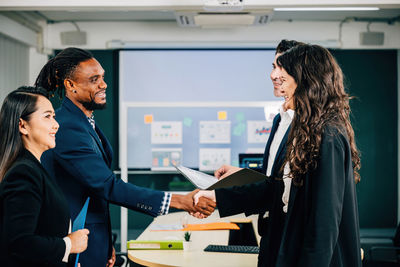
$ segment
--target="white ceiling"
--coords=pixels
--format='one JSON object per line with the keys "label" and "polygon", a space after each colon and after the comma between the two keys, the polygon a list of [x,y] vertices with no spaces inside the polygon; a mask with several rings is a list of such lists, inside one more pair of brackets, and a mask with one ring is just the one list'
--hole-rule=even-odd
{"label": "white ceiling", "polygon": [[[45,11],[29,11],[29,13],[33,12],[43,16],[46,20],[55,22],[68,21],[170,21],[175,20],[174,11],[133,11],[129,10],[127,11]],[[340,21],[346,18],[353,17],[363,19],[374,19],[378,20],[383,19],[391,19],[396,18],[400,21],[400,8],[396,9],[383,9],[376,11],[321,11],[317,12],[305,11],[300,12],[292,11],[288,12],[280,11],[274,11],[272,19],[274,21],[290,20],[303,21]]]}
{"label": "white ceiling", "polygon": [[[204,12],[204,3],[212,0],[92,0],[70,0],[66,2],[63,0],[0,0],[0,14],[6,15],[5,11],[13,16],[18,15],[28,17],[31,21],[33,17],[36,20],[43,19],[50,23],[69,21],[81,22],[86,21],[175,21],[175,11],[189,11]],[[276,7],[351,7],[379,7],[381,10],[373,11],[298,11],[292,12],[273,11],[272,21],[340,21],[350,18],[356,18],[353,20],[368,21],[378,21],[387,22],[400,21],[400,0],[325,0],[321,1],[309,0],[244,0],[244,5],[243,12],[267,10],[271,10]]]}

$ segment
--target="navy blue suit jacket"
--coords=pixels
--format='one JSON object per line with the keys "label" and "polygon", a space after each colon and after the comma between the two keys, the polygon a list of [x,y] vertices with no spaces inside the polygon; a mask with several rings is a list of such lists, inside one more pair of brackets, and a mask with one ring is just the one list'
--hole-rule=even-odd
{"label": "navy blue suit jacket", "polygon": [[109,208],[109,202],[118,205],[154,216],[159,214],[164,193],[160,191],[139,187],[116,178],[110,168],[112,160],[112,149],[107,139],[97,126],[94,130],[84,113],[66,97],[61,106],[56,112],[56,118],[60,126],[56,136],[56,147],[42,155],[42,164],[57,181],[68,201],[70,208],[72,221],[74,220],[81,209],[87,197],[91,197],[87,215],[85,227],[90,230],[88,249],[80,255],[81,266],[90,267],[105,266],[112,250],[111,243],[111,230]]}

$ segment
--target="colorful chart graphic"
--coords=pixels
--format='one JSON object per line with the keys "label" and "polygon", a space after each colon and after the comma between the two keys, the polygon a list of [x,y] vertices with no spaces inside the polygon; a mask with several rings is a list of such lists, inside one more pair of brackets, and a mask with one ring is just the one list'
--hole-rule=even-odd
{"label": "colorful chart graphic", "polygon": [[174,164],[175,165],[181,165],[182,163],[182,149],[180,148],[156,148],[152,149],[152,170],[175,170]]}
{"label": "colorful chart graphic", "polygon": [[154,121],[151,125],[151,143],[154,144],[182,144],[182,122],[174,121]]}
{"label": "colorful chart graphic", "polygon": [[248,137],[248,143],[266,143],[270,134],[272,126],[272,122],[262,121],[248,121],[247,123],[248,129],[248,133],[247,131]]}

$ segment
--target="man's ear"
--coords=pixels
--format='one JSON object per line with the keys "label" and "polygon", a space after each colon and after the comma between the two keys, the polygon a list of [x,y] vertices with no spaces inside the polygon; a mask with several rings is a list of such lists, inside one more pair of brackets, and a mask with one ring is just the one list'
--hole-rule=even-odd
{"label": "man's ear", "polygon": [[66,90],[66,92],[72,92],[74,89],[74,85],[72,80],[68,79],[64,79],[64,86]]}
{"label": "man's ear", "polygon": [[23,135],[28,135],[29,132],[28,131],[26,126],[27,126],[26,120],[25,122],[24,120],[20,118],[19,121],[19,132]]}

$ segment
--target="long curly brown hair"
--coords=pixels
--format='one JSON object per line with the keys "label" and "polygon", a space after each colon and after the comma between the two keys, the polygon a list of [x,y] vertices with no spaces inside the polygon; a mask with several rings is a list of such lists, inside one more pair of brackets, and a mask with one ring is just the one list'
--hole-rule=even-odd
{"label": "long curly brown hair", "polygon": [[289,50],[277,59],[277,64],[284,69],[289,75],[293,77],[297,85],[293,97],[295,112],[288,137],[286,158],[285,162],[289,162],[290,170],[289,177],[293,178],[295,184],[302,185],[302,179],[306,173],[316,168],[319,155],[322,136],[324,129],[327,124],[336,125],[339,130],[345,131],[349,139],[354,173],[354,178],[356,183],[360,181],[360,176],[358,172],[360,168],[360,160],[359,153],[356,146],[353,129],[349,119],[350,114],[349,95],[345,92],[343,80],[343,74],[339,66],[334,58],[328,50],[318,45],[299,45]]}

